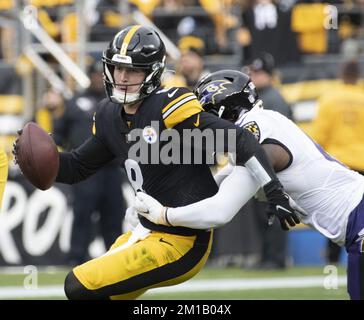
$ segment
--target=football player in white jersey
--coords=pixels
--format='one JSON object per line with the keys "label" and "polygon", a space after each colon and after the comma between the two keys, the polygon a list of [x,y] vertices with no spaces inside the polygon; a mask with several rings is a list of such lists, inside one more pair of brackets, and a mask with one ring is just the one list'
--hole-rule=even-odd
{"label": "football player in white jersey", "polygon": [[[210,74],[197,84],[195,92],[205,110],[214,113],[218,116],[233,122],[237,125],[251,131],[263,146],[285,190],[294,201],[300,213],[301,221],[319,231],[325,236],[340,245],[345,246],[348,253],[348,291],[351,299],[364,299],[364,177],[346,167],[330,156],[291,121],[277,112],[263,109],[263,103],[258,97],[254,84],[246,74],[231,70],[224,70]],[[203,229],[219,227],[229,222],[245,203],[258,191],[259,187],[256,181],[244,167],[231,166],[216,176],[216,181],[219,185],[219,192],[214,196],[187,206],[168,209],[148,195],[142,193],[138,193],[135,208],[138,213],[157,223]],[[288,230],[288,227],[282,218],[281,223],[283,229]]]}

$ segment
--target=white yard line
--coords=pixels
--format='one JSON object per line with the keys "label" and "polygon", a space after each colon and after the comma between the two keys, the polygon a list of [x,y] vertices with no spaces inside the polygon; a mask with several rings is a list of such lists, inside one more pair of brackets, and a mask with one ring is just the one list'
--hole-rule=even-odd
{"label": "white yard line", "polygon": [[71,270],[73,268],[69,267],[49,266],[41,266],[25,265],[23,266],[18,266],[0,267],[0,275],[8,274],[13,275],[19,275],[23,274],[24,275],[29,274],[27,273],[30,272],[25,270],[30,267],[34,267],[39,272],[49,273],[49,274],[61,272],[67,272]]}
{"label": "white yard line", "polygon": [[28,298],[41,298],[56,297],[65,298],[64,289],[63,291],[63,286],[57,285],[52,286],[43,286],[36,289],[27,289],[20,287],[11,286],[5,287],[0,287],[0,299],[5,299]]}
{"label": "white yard line", "polygon": [[[310,276],[308,277],[298,277],[270,278],[264,279],[260,278],[240,279],[216,279],[192,280],[175,286],[153,289],[148,291],[148,295],[152,295],[168,293],[183,292],[221,291],[240,290],[257,290],[285,288],[299,288],[320,287],[324,287],[324,281],[325,277],[319,276]],[[27,289],[20,287],[11,286],[5,287],[0,287],[0,299],[30,298],[65,297],[64,295],[63,286],[59,285],[60,286],[43,286],[36,289]],[[346,286],[346,276],[338,276],[337,286]]]}
{"label": "white yard line", "polygon": [[[297,288],[320,287],[324,287],[324,277],[320,276],[312,276],[308,277],[298,277],[276,278],[270,278],[264,279],[260,278],[242,279],[231,279],[201,280],[193,280],[181,284],[177,286],[167,287],[154,289],[149,291],[151,293],[160,293],[183,292],[210,291],[220,291],[241,290],[264,289],[287,288]],[[346,276],[339,276],[337,286],[346,285]]]}

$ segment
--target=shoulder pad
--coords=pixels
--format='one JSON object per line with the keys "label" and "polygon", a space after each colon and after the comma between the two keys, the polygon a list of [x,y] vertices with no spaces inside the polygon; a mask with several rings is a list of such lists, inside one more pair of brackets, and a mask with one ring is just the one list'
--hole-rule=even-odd
{"label": "shoulder pad", "polygon": [[189,89],[181,87],[173,87],[160,90],[159,93],[164,95],[164,103],[161,111],[163,120],[165,124],[166,128],[171,128],[193,115],[202,111],[203,109],[200,104],[196,97]]}

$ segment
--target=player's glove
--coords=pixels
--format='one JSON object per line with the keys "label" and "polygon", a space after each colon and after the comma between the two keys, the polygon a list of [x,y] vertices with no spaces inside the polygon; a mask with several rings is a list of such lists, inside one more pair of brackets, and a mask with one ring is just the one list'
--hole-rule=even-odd
{"label": "player's glove", "polygon": [[164,225],[171,226],[168,220],[167,214],[168,208],[167,208],[160,204],[157,200],[143,192],[137,192],[136,199],[134,207],[138,214],[142,215],[150,221],[154,223]]}
{"label": "player's glove", "polygon": [[268,223],[271,224],[273,223],[273,218],[276,217],[279,219],[282,229],[287,231],[289,229],[288,225],[292,227],[301,222],[298,216],[299,212],[290,205],[290,197],[284,191],[283,186],[276,180],[269,183],[263,188],[269,205],[268,208],[268,216],[269,218]]}
{"label": "player's glove", "polygon": [[128,230],[134,230],[134,229],[138,224],[140,222],[138,216],[138,214],[134,208],[135,207],[129,207],[126,209],[125,216],[125,225]]}
{"label": "player's glove", "polygon": [[[17,159],[19,148],[18,144],[19,138],[19,137],[13,142],[12,149],[12,153],[14,157],[14,164],[18,164],[18,159]],[[20,137],[21,133],[22,135],[23,129],[19,129],[18,131],[17,129],[17,133]]]}

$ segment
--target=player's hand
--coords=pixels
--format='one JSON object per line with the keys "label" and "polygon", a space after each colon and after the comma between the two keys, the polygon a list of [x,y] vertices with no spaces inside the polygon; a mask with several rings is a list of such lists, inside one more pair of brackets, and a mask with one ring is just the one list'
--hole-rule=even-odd
{"label": "player's hand", "polygon": [[142,215],[150,221],[154,223],[163,225],[172,226],[168,221],[167,214],[167,208],[160,204],[157,200],[143,192],[137,192],[136,199],[136,203],[135,201],[134,207],[138,214]]}
{"label": "player's hand", "polygon": [[138,214],[134,207],[129,207],[126,209],[125,216],[125,220],[126,228],[129,230],[134,230],[134,229],[138,224],[140,222],[138,216]]}
{"label": "player's hand", "polygon": [[275,181],[273,185],[268,185],[264,187],[269,206],[268,207],[268,224],[272,225],[274,217],[276,217],[279,219],[282,229],[286,231],[289,230],[289,226],[293,227],[301,222],[298,215],[299,213],[296,209],[292,207],[290,203],[290,199],[289,195],[284,192],[283,188],[280,184]]}
{"label": "player's hand", "polygon": [[19,129],[18,131],[17,129],[17,133],[19,136],[13,143],[12,149],[12,153],[14,157],[14,163],[17,164],[18,164],[18,159],[17,159],[19,148],[18,144],[19,138],[23,131],[23,129]]}

